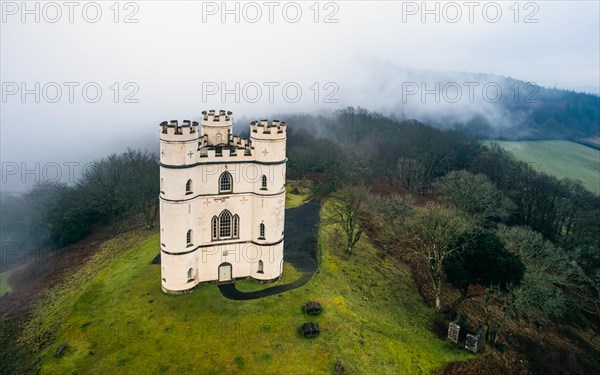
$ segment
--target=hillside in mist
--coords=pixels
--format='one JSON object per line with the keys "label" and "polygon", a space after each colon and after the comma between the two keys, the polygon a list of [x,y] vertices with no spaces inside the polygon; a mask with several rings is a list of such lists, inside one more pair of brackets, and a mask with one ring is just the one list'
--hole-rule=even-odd
{"label": "hillside in mist", "polygon": [[359,69],[361,73],[343,93],[343,102],[357,104],[374,109],[399,120],[414,119],[442,129],[455,129],[472,136],[481,138],[516,139],[575,139],[591,137],[600,134],[600,97],[595,93],[584,93],[554,88],[547,88],[525,80],[491,74],[462,72],[423,70],[370,61],[361,61]]}

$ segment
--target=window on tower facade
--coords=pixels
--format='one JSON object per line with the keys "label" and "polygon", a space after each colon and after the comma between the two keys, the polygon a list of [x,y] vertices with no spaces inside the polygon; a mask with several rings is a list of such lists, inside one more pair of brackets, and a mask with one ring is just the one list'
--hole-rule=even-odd
{"label": "window on tower facade", "polygon": [[239,238],[239,217],[238,215],[234,215],[233,218],[232,238]]}
{"label": "window on tower facade", "polygon": [[264,223],[261,223],[259,227],[259,238],[261,239],[265,239],[265,227]]}
{"label": "window on tower facade", "polygon": [[186,189],[186,194],[192,194],[192,180],[190,179],[186,182],[185,191]]}
{"label": "window on tower facade", "polygon": [[262,184],[261,189],[266,190],[267,190],[267,179],[266,175],[263,175],[262,178]]}
{"label": "window on tower facade", "polygon": [[258,268],[257,273],[264,273],[264,264],[262,260],[259,260],[258,264]]}
{"label": "window on tower facade", "polygon": [[193,238],[192,237],[193,233],[192,230],[188,230],[186,236],[186,240],[187,246],[192,246],[192,242]]}
{"label": "window on tower facade", "polygon": [[212,240],[217,240],[218,238],[218,219],[215,215],[212,219],[212,224],[211,222],[212,228]]}
{"label": "window on tower facade", "polygon": [[220,177],[219,182],[219,192],[222,193],[231,192],[232,190],[232,177],[228,172],[224,172]]}
{"label": "window on tower facade", "polygon": [[220,240],[224,240],[232,238],[239,238],[239,220],[240,220],[238,215],[233,215],[227,210],[225,210],[220,213],[218,217],[214,216],[211,220],[211,237],[213,241]]}
{"label": "window on tower facade", "polygon": [[222,239],[226,239],[231,238],[231,231],[232,227],[231,225],[232,217],[229,211],[225,210],[221,214],[219,218],[219,238]]}

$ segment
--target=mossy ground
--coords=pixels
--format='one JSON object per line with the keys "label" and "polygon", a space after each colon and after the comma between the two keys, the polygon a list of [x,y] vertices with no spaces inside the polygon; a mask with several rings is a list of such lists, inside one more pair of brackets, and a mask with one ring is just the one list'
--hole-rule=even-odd
{"label": "mossy ground", "polygon": [[292,181],[288,180],[286,183],[286,209],[291,208],[297,207],[308,201],[312,197],[313,193],[314,181],[309,180],[301,181]]}
{"label": "mossy ground", "polygon": [[[377,257],[375,248],[364,238],[348,258],[335,244],[339,234],[333,225],[321,228],[322,265],[312,280],[302,287],[282,294],[249,301],[234,301],[223,298],[215,284],[201,285],[194,293],[178,296],[166,296],[160,289],[160,266],[148,264],[160,247],[157,233],[144,238],[143,231],[124,240],[118,237],[106,245],[120,247],[119,255],[104,263],[92,259],[96,273],[82,271],[82,275],[74,275],[70,283],[51,292],[43,308],[38,308],[29,334],[34,336],[32,328],[40,335],[56,326],[56,335],[41,354],[41,374],[87,373],[175,373],[220,374],[246,373],[251,374],[331,374],[337,359],[341,359],[350,374],[430,373],[448,362],[472,358],[469,354],[434,336],[428,329],[435,313],[423,303],[406,266]],[[303,339],[298,332],[299,324],[313,320],[321,326],[321,335],[313,339]],[[324,306],[324,312],[315,318],[303,314],[301,307],[306,300],[317,300]],[[237,287],[246,291],[270,286],[242,280]],[[291,281],[300,274],[287,264],[281,284]],[[68,344],[58,359],[52,354],[64,341]],[[104,260],[107,251],[103,249],[96,255]],[[326,203],[321,214],[327,215],[328,207]]]}
{"label": "mossy ground", "polygon": [[0,297],[4,296],[4,295],[12,292],[12,288],[8,282],[8,278],[9,278],[13,270],[12,268],[11,270],[5,271],[1,273],[0,274]]}

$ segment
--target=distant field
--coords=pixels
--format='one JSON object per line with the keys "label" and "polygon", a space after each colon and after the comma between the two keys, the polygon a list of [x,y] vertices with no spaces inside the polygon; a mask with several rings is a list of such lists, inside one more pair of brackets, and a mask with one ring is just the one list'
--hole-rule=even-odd
{"label": "distant field", "polygon": [[488,141],[488,143],[495,142],[505,149],[513,153],[516,158],[529,163],[538,170],[561,178],[568,178],[580,180],[586,188],[595,193],[600,195],[600,151],[574,142],[566,141]]}

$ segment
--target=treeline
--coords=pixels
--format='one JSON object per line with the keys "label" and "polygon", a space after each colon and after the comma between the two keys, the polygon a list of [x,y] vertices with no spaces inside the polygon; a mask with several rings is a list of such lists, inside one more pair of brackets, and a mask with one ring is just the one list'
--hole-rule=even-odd
{"label": "treeline", "polygon": [[[504,312],[509,316],[520,309],[511,302],[520,303],[529,298],[530,303],[547,303],[545,311],[552,310],[555,315],[565,311],[569,302],[587,311],[600,315],[600,197],[584,189],[580,182],[557,178],[538,172],[525,163],[518,161],[500,147],[489,147],[455,131],[440,131],[414,121],[395,121],[363,109],[346,108],[329,117],[304,115],[286,116],[292,131],[288,136],[289,174],[296,179],[310,172],[319,172],[330,192],[345,186],[371,185],[375,176],[391,184],[398,191],[431,198],[439,197],[450,206],[408,209],[402,200],[364,203],[379,220],[372,216],[362,224],[368,227],[374,223],[386,223],[375,230],[385,249],[395,243],[408,247],[420,244],[422,249],[450,247],[459,239],[455,235],[483,230],[491,232],[502,241],[498,248],[507,248],[522,259],[527,269],[518,281],[532,285],[525,290],[506,282],[502,288],[511,290]],[[438,244],[426,241],[421,235],[427,232],[428,224],[444,219],[455,224]],[[442,271],[450,258],[427,259],[424,263]],[[347,246],[350,250],[359,229],[353,229]],[[396,218],[410,217],[410,225],[404,226]],[[480,236],[482,241],[492,241],[487,232]],[[510,256],[503,256],[497,261],[506,261]],[[400,211],[389,213],[395,207]],[[558,276],[562,281],[553,282]]]}
{"label": "treeline", "polygon": [[157,156],[138,150],[129,150],[121,154],[114,154],[92,163],[83,173],[81,179],[73,185],[55,182],[43,182],[34,186],[30,191],[21,195],[2,193],[1,207],[2,211],[1,231],[4,242],[24,243],[28,245],[42,246],[50,244],[60,247],[76,242],[88,234],[95,224],[115,224],[127,213],[143,213],[147,226],[152,227],[157,213],[159,188],[159,172]]}
{"label": "treeline", "polygon": [[480,144],[455,131],[441,131],[415,121],[403,121],[399,122],[361,108],[348,108],[337,112],[332,116],[286,115],[287,122],[294,125],[288,129],[288,150],[289,166],[292,172],[301,175],[308,172],[326,172],[328,182],[332,189],[342,181],[369,181],[376,176],[391,179],[395,184],[400,177],[411,191],[425,193],[429,190],[434,179],[452,170],[464,169],[483,148]]}
{"label": "treeline", "polygon": [[559,179],[537,171],[526,163],[518,161],[508,152],[496,146],[489,147],[456,131],[442,131],[414,121],[404,121],[398,122],[361,108],[347,108],[336,112],[333,116],[286,115],[291,125],[288,135],[288,153],[290,174],[296,177],[312,172],[324,173],[331,190],[346,182],[361,182],[369,184],[374,177],[384,178],[392,184],[401,186],[410,192],[424,195],[435,193],[433,182],[452,171],[466,170],[474,174],[483,174],[512,204],[505,218],[508,224],[530,226],[550,240],[570,249],[580,246],[600,246],[600,197],[586,190],[580,182],[566,179]]}
{"label": "treeline", "polygon": [[512,126],[500,129],[485,118],[474,118],[469,123],[455,124],[455,128],[466,134],[480,138],[517,139],[543,140],[552,139],[568,139],[573,140],[595,136],[599,135],[600,111],[600,97],[596,94],[589,94],[566,90],[536,86],[523,81],[513,80],[506,82],[501,81],[504,94],[497,104],[513,118]]}
{"label": "treeline", "polygon": [[597,126],[600,122],[600,97],[596,94],[589,94],[566,90],[552,89],[539,87],[539,95],[535,95],[536,102],[532,105],[524,100],[506,103],[507,108],[511,111],[516,110],[522,113],[531,113],[530,117],[521,126],[519,137],[533,139],[547,139],[551,138],[562,139],[571,139],[584,138],[598,135],[600,130]]}

